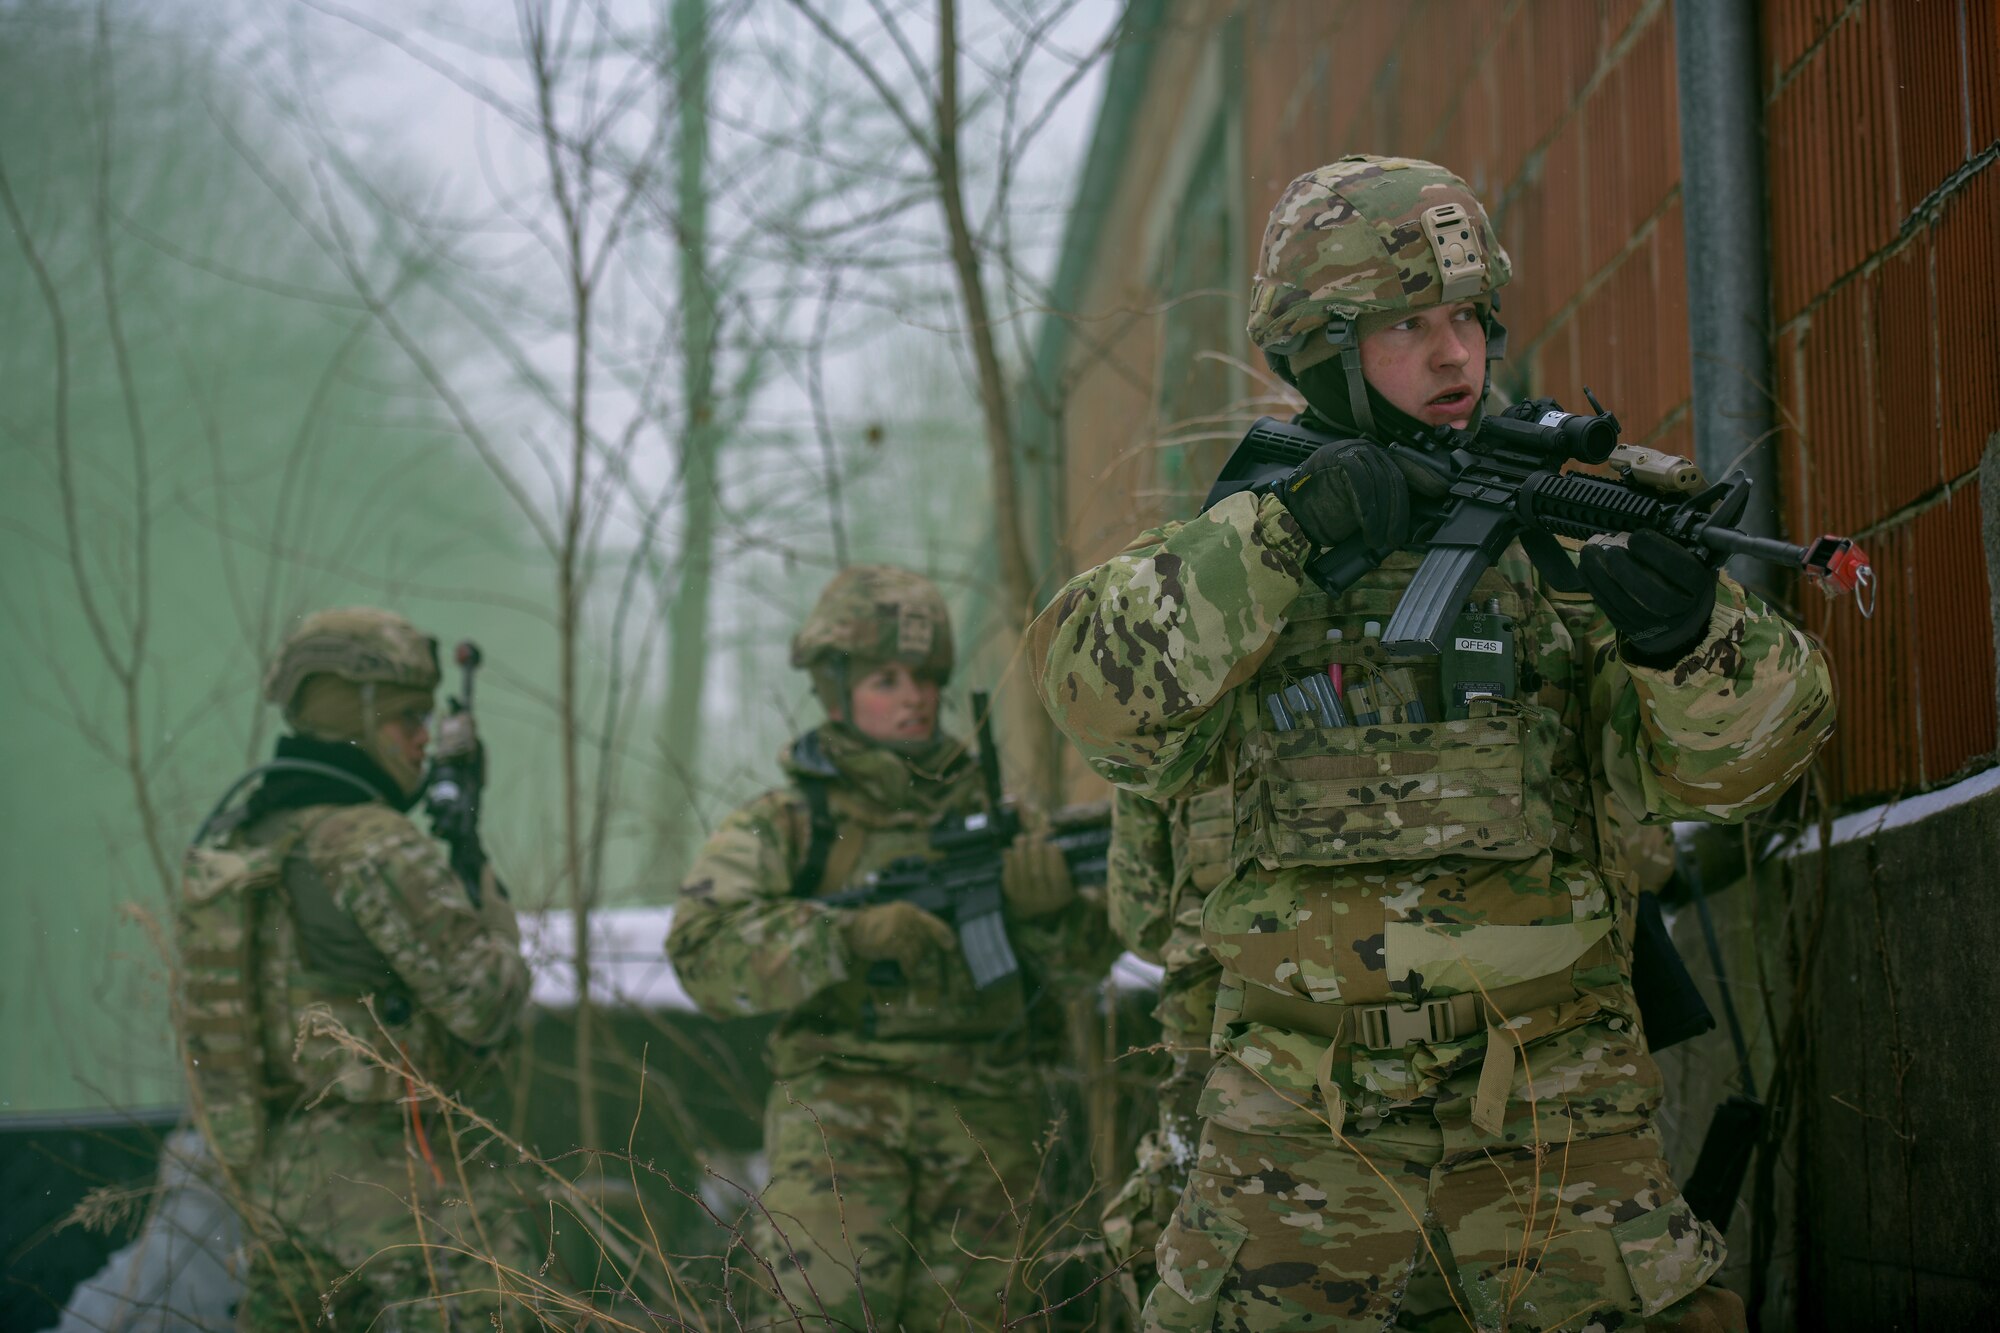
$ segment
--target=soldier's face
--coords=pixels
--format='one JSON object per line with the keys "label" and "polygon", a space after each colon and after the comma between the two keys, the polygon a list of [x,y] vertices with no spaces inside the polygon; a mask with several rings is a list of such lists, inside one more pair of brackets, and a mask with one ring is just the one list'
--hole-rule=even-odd
{"label": "soldier's face", "polygon": [[850,693],[853,725],[868,738],[880,741],[925,741],[935,733],[940,688],[935,681],[918,678],[904,663],[892,662],[867,673],[853,683]]}
{"label": "soldier's face", "polygon": [[1363,372],[1368,382],[1395,407],[1427,425],[1447,424],[1462,430],[1469,422],[1485,377],[1486,337],[1477,307],[1469,301],[1397,314],[1390,323],[1364,324],[1360,347]]}
{"label": "soldier's face", "polygon": [[391,715],[382,722],[379,732],[379,742],[384,752],[395,755],[405,763],[409,771],[419,771],[424,767],[430,736],[427,713],[415,708],[409,708]]}

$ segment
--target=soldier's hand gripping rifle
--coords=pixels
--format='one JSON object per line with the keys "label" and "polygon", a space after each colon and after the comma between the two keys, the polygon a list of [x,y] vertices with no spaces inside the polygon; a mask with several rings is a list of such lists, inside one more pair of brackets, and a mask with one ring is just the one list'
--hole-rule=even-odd
{"label": "soldier's hand gripping rifle", "polygon": [[[1873,610],[1873,573],[1866,556],[1850,538],[1827,535],[1804,547],[1746,533],[1737,528],[1749,500],[1750,478],[1740,470],[1710,486],[1694,464],[1674,455],[1618,443],[1619,423],[1585,390],[1596,415],[1565,413],[1552,398],[1526,400],[1485,418],[1470,432],[1438,426],[1416,444],[1387,445],[1410,483],[1413,504],[1425,517],[1418,534],[1429,550],[1382,636],[1382,647],[1393,656],[1440,653],[1449,626],[1481,575],[1517,537],[1547,583],[1563,592],[1583,590],[1576,567],[1556,540],[1653,530],[1698,553],[1715,569],[1735,554],[1801,570],[1829,596],[1854,593],[1866,616]],[[1330,437],[1267,416],[1254,424],[1225,467],[1209,503],[1237,489],[1273,490]],[[1343,591],[1387,556],[1356,539],[1317,554],[1306,566],[1308,575],[1334,596]],[[1616,479],[1560,471],[1571,460],[1612,466]]]}
{"label": "soldier's hand gripping rifle", "polygon": [[[961,953],[976,986],[983,991],[1017,974],[1021,968],[1007,932],[1002,855],[1023,830],[1018,812],[1003,804],[997,749],[993,743],[988,693],[975,690],[972,699],[986,809],[941,820],[929,831],[931,854],[899,857],[852,888],[820,899],[828,906],[850,908],[906,901],[943,920],[956,932]],[[1101,836],[1086,828],[1056,837],[1077,882],[1102,881],[1108,826]],[[878,986],[903,983],[900,965],[887,959],[871,964],[867,979]]]}
{"label": "soldier's hand gripping rifle", "polygon": [[483,877],[487,861],[478,830],[486,773],[486,754],[474,721],[472,709],[476,673],[483,660],[478,646],[468,639],[458,643],[453,657],[461,669],[461,695],[449,698],[446,715],[439,722],[436,749],[427,779],[424,800],[433,833],[447,844],[451,864],[463,882],[475,907],[481,905]]}

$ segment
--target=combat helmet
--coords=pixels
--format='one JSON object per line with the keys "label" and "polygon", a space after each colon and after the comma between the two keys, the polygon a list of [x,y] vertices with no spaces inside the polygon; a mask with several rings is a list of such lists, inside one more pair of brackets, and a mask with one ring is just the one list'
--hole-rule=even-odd
{"label": "combat helmet", "polygon": [[830,709],[844,705],[848,674],[893,662],[904,662],[916,675],[944,685],[956,664],[949,610],[939,589],[925,577],[896,567],[874,565],[845,568],[828,583],[791,642],[790,664],[813,674],[816,689]]}
{"label": "combat helmet", "polygon": [[1358,322],[1365,316],[1469,300],[1481,306],[1489,362],[1505,355],[1505,331],[1496,320],[1497,292],[1511,277],[1511,264],[1479,199],[1460,177],[1429,161],[1355,154],[1302,175],[1291,183],[1269,216],[1253,286],[1247,333],[1288,380],[1337,355],[1342,362],[1352,423],[1366,435],[1377,435],[1379,422],[1361,369]]}
{"label": "combat helmet", "polygon": [[306,616],[278,650],[264,677],[264,697],[289,712],[295,704],[300,687],[310,675],[327,673],[358,685],[387,684],[433,693],[441,680],[436,639],[422,634],[405,618],[379,609],[358,607],[326,610]]}
{"label": "combat helmet", "polygon": [[[288,726],[330,739],[352,740],[410,791],[421,776],[379,745],[376,723],[402,706],[419,706],[433,695],[441,679],[436,642],[399,615],[378,609],[361,607],[319,611],[304,618],[278,649],[263,679],[264,698],[282,708]],[[332,715],[353,720],[330,730],[322,720]]]}

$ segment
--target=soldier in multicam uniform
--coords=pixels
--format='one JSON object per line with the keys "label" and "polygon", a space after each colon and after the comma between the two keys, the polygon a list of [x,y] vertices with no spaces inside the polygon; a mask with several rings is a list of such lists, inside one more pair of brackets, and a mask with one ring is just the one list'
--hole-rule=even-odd
{"label": "soldier in multicam uniform", "polygon": [[197,1122],[209,1138],[252,1237],[239,1328],[440,1326],[486,1318],[538,1287],[516,1200],[499,1187],[484,1136],[448,1120],[419,1090],[419,1080],[456,1096],[487,1054],[513,1034],[530,990],[513,911],[495,882],[470,887],[455,874],[442,848],[407,817],[421,791],[428,719],[439,678],[434,642],[393,613],[355,608],[307,616],[280,649],[264,681],[265,698],[281,707],[292,732],[278,740],[275,759],[236,784],[188,850],[175,928],[180,969],[176,1008]]}
{"label": "soldier in multicam uniform", "polygon": [[704,1011],[719,1017],[783,1014],[769,1051],[774,1080],[764,1132],[771,1173],[749,1241],[759,1273],[775,1273],[780,1291],[764,1296],[772,1325],[888,1329],[992,1328],[1035,1309],[1009,1256],[1034,1242],[1037,1185],[1046,1121],[1038,1070],[1060,1036],[1049,989],[1095,982],[1112,953],[1100,906],[1077,894],[1059,848],[1030,831],[1003,854],[1005,911],[1023,975],[977,990],[950,927],[907,901],[838,909],[820,902],[900,857],[927,854],[934,823],[984,807],[978,772],[963,743],[937,729],[938,697],[955,661],[948,613],[938,589],[916,574],[880,566],[849,568],[829,583],[792,644],[792,664],[809,672],[828,717],[779,756],[789,782],[729,815],[710,839],[684,883],[667,947],[679,977]]}
{"label": "soldier in multicam uniform", "polygon": [[[1833,726],[1830,676],[1814,643],[1753,596],[1665,539],[1592,540],[1578,556],[1588,594],[1560,595],[1542,584],[1517,545],[1474,588],[1516,625],[1516,681],[1457,720],[1420,721],[1398,703],[1369,725],[1283,728],[1263,700],[1311,673],[1374,671],[1365,622],[1387,620],[1414,573],[1408,482],[1382,443],[1477,419],[1498,337],[1493,296],[1510,270],[1479,201],[1458,177],[1426,162],[1356,156],[1299,178],[1275,208],[1264,241],[1248,332],[1308,403],[1305,423],[1335,439],[1281,485],[1229,494],[1196,518],[1141,535],[1122,554],[1073,580],[1037,620],[1032,641],[1047,707],[1098,772],[1120,787],[1167,801],[1219,772],[1233,801],[1231,875],[1205,899],[1202,937],[1224,969],[1198,1165],[1157,1250],[1161,1278],[1145,1311],[1150,1329],[1593,1329],[1741,1327],[1741,1301],[1706,1283],[1724,1258],[1720,1235],[1694,1218],[1670,1177],[1652,1119],[1663,1094],[1631,990],[1629,920],[1601,865],[1611,795],[1652,819],[1738,820],[1773,801],[1804,769]],[[1360,534],[1380,564],[1336,598],[1309,583],[1303,562]],[[1439,699],[1439,661],[1413,665],[1414,699]]]}

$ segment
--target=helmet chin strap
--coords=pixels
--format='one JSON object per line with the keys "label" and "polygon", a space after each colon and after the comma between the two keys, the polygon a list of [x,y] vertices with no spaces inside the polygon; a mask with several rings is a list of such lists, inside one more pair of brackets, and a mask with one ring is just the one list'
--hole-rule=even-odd
{"label": "helmet chin strap", "polygon": [[1339,348],[1339,358],[1343,368],[1352,421],[1363,437],[1376,438],[1378,433],[1369,391],[1362,364],[1359,340],[1354,322],[1335,315],[1327,324],[1324,336],[1328,342]]}
{"label": "helmet chin strap", "polygon": [[1482,322],[1486,337],[1486,362],[1481,390],[1468,424],[1468,428],[1476,428],[1483,417],[1487,396],[1492,387],[1492,365],[1506,357],[1509,333],[1499,319],[1500,298],[1497,291],[1492,294]]}

